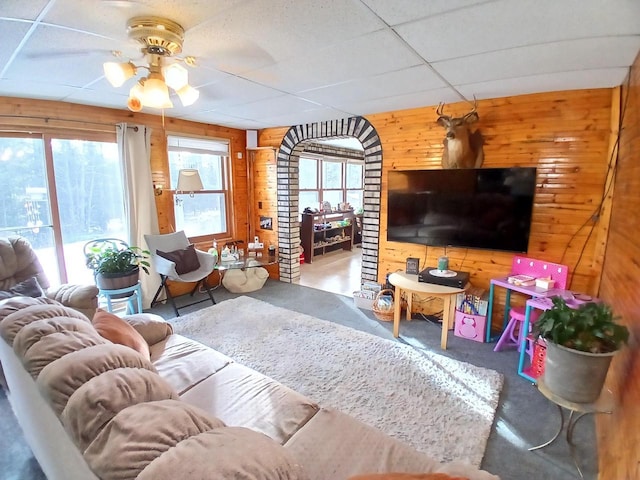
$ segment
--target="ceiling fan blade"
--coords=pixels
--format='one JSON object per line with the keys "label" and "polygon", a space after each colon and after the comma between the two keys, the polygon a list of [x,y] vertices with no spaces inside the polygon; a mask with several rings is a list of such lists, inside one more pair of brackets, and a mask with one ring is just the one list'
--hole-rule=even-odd
{"label": "ceiling fan blade", "polygon": [[248,38],[237,38],[230,42],[222,42],[207,49],[207,52],[203,55],[198,56],[198,63],[231,73],[235,73],[260,68],[274,63],[275,61],[271,54],[259,45]]}
{"label": "ceiling fan blade", "polygon": [[68,57],[85,57],[100,56],[104,57],[113,56],[113,51],[106,50],[84,49],[80,49],[78,50],[68,50],[52,51],[28,53],[25,54],[25,58],[42,60],[43,59],[54,59]]}

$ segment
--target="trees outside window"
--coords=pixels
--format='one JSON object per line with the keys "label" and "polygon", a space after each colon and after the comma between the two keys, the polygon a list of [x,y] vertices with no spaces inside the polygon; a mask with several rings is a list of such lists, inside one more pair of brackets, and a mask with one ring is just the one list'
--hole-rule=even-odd
{"label": "trees outside window", "polygon": [[4,236],[17,235],[24,236],[32,243],[49,279],[54,285],[63,282],[81,283],[93,281],[92,272],[85,267],[82,247],[87,241],[102,237],[127,238],[124,208],[123,182],[114,135],[88,135],[84,138],[50,134],[28,135],[0,135],[0,234]]}
{"label": "trees outside window", "polygon": [[[193,240],[211,240],[214,235],[231,236],[230,194],[229,187],[231,183],[230,172],[229,143],[225,140],[214,140],[188,137],[168,136],[168,153],[170,172],[171,189],[175,191],[174,198],[174,204],[175,226],[177,231],[184,230],[187,236]],[[186,168],[197,169],[203,184],[203,190],[192,192],[176,192],[180,169]]]}

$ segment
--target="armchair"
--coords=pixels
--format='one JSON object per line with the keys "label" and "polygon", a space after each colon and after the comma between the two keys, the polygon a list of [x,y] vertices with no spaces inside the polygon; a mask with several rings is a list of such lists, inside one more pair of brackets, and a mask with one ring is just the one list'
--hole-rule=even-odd
{"label": "armchair", "polygon": [[90,319],[93,315],[98,305],[98,288],[94,285],[80,285],[64,284],[56,287],[52,287],[35,252],[27,239],[18,235],[0,239],[0,290],[4,292],[3,296],[39,296],[39,288],[45,296],[84,314]]}
{"label": "armchair", "polygon": [[[152,308],[158,301],[158,297],[163,290],[176,315],[179,316],[179,309],[189,306],[208,301],[216,303],[206,279],[214,270],[214,257],[208,253],[195,249],[182,230],[171,234],[149,235],[144,235],[148,248],[151,253],[151,264],[159,274],[161,278],[161,284],[155,294],[151,303]],[[167,285],[168,279],[174,282],[195,283],[190,295],[194,295],[200,285],[204,287],[209,297],[189,304],[178,307]]]}

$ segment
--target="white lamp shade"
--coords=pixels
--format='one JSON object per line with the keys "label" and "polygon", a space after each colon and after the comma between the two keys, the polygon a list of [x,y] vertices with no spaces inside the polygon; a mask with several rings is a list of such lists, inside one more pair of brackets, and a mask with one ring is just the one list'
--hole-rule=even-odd
{"label": "white lamp shade", "polygon": [[130,62],[125,63],[107,62],[103,64],[104,73],[107,79],[114,87],[119,87],[123,85],[125,81],[135,75],[136,71],[136,67]]}
{"label": "white lamp shade", "polygon": [[199,91],[196,89],[188,85],[185,85],[180,89],[176,91],[180,99],[183,106],[188,106],[193,104],[199,97]]}
{"label": "white lamp shade", "polygon": [[173,105],[169,97],[169,93],[168,88],[162,78],[157,78],[150,75],[144,82],[142,102],[144,106],[155,108],[172,108]]}
{"label": "white lamp shade", "polygon": [[188,85],[188,71],[183,67],[176,63],[174,63],[163,67],[163,74],[165,78],[166,84],[173,89],[177,91],[184,87]]}
{"label": "white lamp shade", "polygon": [[180,169],[179,173],[176,191],[191,192],[202,190],[203,186],[201,178],[197,169]]}

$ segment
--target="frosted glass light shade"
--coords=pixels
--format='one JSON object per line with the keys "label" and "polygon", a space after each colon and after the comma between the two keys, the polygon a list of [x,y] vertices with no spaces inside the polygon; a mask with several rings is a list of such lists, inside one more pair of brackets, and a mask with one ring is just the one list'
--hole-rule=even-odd
{"label": "frosted glass light shade", "polygon": [[197,169],[180,169],[179,173],[176,191],[191,192],[202,190],[203,186],[201,178]]}
{"label": "frosted glass light shade", "polygon": [[180,89],[176,91],[180,99],[183,106],[188,106],[193,104],[199,97],[199,91],[196,89],[188,85],[186,85]]}
{"label": "frosted glass light shade", "polygon": [[136,67],[130,62],[125,63],[109,62],[103,63],[103,70],[108,81],[115,87],[119,87],[123,85],[125,81],[135,75],[136,71]]}
{"label": "frosted glass light shade", "polygon": [[142,101],[143,105],[154,108],[172,108],[173,105],[169,97],[169,93],[168,88],[164,81],[160,78],[152,77],[151,75],[144,81]]}
{"label": "frosted glass light shade", "polygon": [[176,63],[174,63],[163,67],[163,74],[165,78],[166,84],[173,89],[177,91],[184,87],[188,85],[188,71],[183,67]]}

